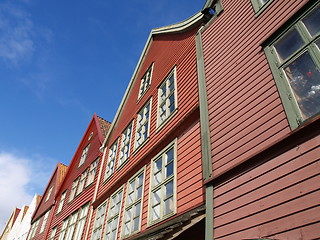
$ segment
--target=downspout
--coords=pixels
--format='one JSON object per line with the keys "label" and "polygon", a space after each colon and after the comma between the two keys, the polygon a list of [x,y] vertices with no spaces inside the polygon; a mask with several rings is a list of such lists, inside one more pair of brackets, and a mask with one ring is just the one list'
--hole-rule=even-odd
{"label": "downspout", "polygon": [[[209,118],[208,105],[207,97],[206,84],[204,62],[202,41],[201,34],[205,26],[202,26],[198,31],[196,35],[196,44],[197,62],[199,98],[200,120],[201,142],[202,154],[202,158],[203,180],[205,181],[211,178],[212,176],[211,148],[210,141]],[[206,204],[205,233],[205,239],[210,240],[214,239],[213,224],[213,216],[214,218],[213,209],[213,183],[207,183],[205,187]]]}

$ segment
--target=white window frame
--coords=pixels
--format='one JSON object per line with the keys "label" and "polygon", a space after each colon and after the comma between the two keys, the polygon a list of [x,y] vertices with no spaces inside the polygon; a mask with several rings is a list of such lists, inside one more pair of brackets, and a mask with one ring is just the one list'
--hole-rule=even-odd
{"label": "white window frame", "polygon": [[45,214],[43,219],[40,231],[40,233],[44,232],[47,221],[50,213],[50,210],[48,210]]}
{"label": "white window frame", "polygon": [[60,213],[63,207],[64,202],[66,197],[67,191],[66,189],[62,194],[59,202],[58,208],[56,214]]}
{"label": "white window frame", "polygon": [[101,236],[102,236],[102,232],[104,223],[104,219],[106,214],[107,205],[108,201],[106,201],[101,204],[100,204],[96,210],[96,214],[94,223],[93,227],[91,240],[100,240]]}
{"label": "white window frame", "polygon": [[[177,175],[177,141],[176,139],[168,145],[151,160],[150,181],[149,193],[148,216],[148,226],[152,225],[161,221],[175,214],[176,212],[176,207]],[[168,153],[173,148],[173,163],[174,165],[172,170],[172,174],[165,178],[166,170],[166,166],[169,166],[171,164],[165,164],[166,153]],[[169,198],[165,196],[165,186],[173,180],[173,185],[172,194]],[[170,199],[172,196],[172,211],[166,214],[165,212],[165,201]],[[159,205],[159,218],[153,220],[153,208]],[[155,169],[155,163],[160,159],[164,159],[161,165],[161,169]],[[154,198],[154,192],[160,191],[158,200]],[[160,181],[161,182],[157,183],[155,181],[157,175],[157,180],[160,175],[161,175]]]}
{"label": "white window frame", "polygon": [[[163,125],[173,116],[176,111],[178,106],[177,99],[177,78],[176,67],[174,67],[161,84],[158,89],[158,97],[157,118],[157,127],[159,127]],[[174,110],[170,111],[171,104],[170,100],[173,96],[174,106]],[[163,113],[164,111],[165,118],[162,119],[161,110],[162,106],[164,109]],[[170,91],[170,88],[172,84],[174,86],[173,91]],[[171,84],[171,80],[173,76],[173,80]],[[165,88],[165,91],[163,91],[163,88]],[[164,95],[164,98],[161,97]]]}
{"label": "white window frame", "polygon": [[55,237],[57,229],[57,227],[53,227],[55,228],[52,228],[49,239],[47,240],[53,240]]}
{"label": "white window frame", "polygon": [[[145,167],[142,169],[131,178],[127,183],[126,197],[124,210],[122,218],[122,234],[123,238],[129,237],[130,236],[140,231],[141,229],[142,212],[143,206],[144,191],[145,181],[145,175],[146,169]],[[138,218],[139,218],[138,223],[138,229],[134,230],[134,221]],[[141,176],[143,176],[142,181],[142,185],[139,184],[140,175]],[[136,205],[140,204],[140,208],[139,212],[137,212]],[[126,233],[126,224],[128,224],[130,229]],[[141,195],[139,198],[138,194],[139,190],[138,192],[139,187],[141,190]],[[128,195],[132,195],[133,200],[128,200],[132,198]],[[131,214],[126,214],[129,213]]]}
{"label": "white window frame", "polygon": [[46,203],[48,201],[51,195],[54,185],[53,184],[50,188],[45,201]]}
{"label": "white window frame", "polygon": [[68,239],[72,239],[73,233],[74,235],[75,228],[77,224],[78,214],[79,216],[79,211],[74,212],[70,217],[69,215],[69,218],[68,227],[67,227],[65,239],[68,240]]}
{"label": "white window frame", "polygon": [[105,176],[105,180],[109,179],[112,175],[114,171],[116,162],[116,158],[118,149],[118,140],[120,139],[117,139],[111,146],[109,150],[108,159],[106,166]]}
{"label": "white window frame", "polygon": [[78,167],[79,167],[84,164],[85,161],[87,157],[90,146],[90,142],[83,150],[79,163]]}
{"label": "white window frame", "polygon": [[85,224],[87,215],[88,215],[89,207],[89,203],[88,203],[79,209],[79,213],[77,222],[77,226],[76,226],[74,235],[73,240],[81,240],[81,238]]}
{"label": "white window frame", "polygon": [[[104,239],[113,239],[117,239],[117,235],[119,227],[121,209],[122,207],[123,191],[123,187],[120,187],[116,192],[112,194],[109,200],[108,215],[107,213],[106,225],[104,233]],[[114,236],[110,238],[109,238],[110,236]],[[115,233],[114,234],[114,235],[111,234]]]}
{"label": "white window frame", "polygon": [[119,155],[118,166],[117,166],[118,168],[124,164],[126,162],[130,155],[131,143],[132,139],[133,121],[129,124],[129,125],[123,132],[121,136],[121,143]]}
{"label": "white window frame", "polygon": [[[147,140],[149,138],[150,132],[150,124],[152,105],[152,99],[149,99],[144,105],[142,109],[141,108],[137,115],[136,125],[135,144],[135,148],[136,150],[140,148]],[[146,135],[144,134],[145,132],[146,134]],[[148,114],[148,119],[147,117]],[[141,138],[141,142],[140,140]]]}
{"label": "white window frame", "polygon": [[72,185],[72,186],[69,197],[69,202],[70,202],[75,198],[78,185],[80,177],[77,177],[74,181]]}
{"label": "white window frame", "polygon": [[79,180],[77,189],[76,194],[76,196],[80,194],[83,190],[85,186],[85,184],[88,174],[88,169],[86,169],[81,175]]}
{"label": "white window frame", "polygon": [[267,1],[259,0],[251,0],[254,11],[258,14],[262,12],[273,0],[265,0]]}
{"label": "white window frame", "polygon": [[63,222],[61,228],[58,240],[62,240],[65,239],[66,232],[68,227],[69,217],[67,217]]}
{"label": "white window frame", "polygon": [[138,98],[139,101],[145,93],[146,93],[149,88],[151,84],[152,79],[153,67],[154,64],[152,63],[150,67],[149,67],[144,75],[141,79],[139,91]]}
{"label": "white window frame", "polygon": [[87,181],[85,185],[85,187],[87,187],[94,182],[95,175],[97,170],[99,160],[99,156],[95,161],[91,163],[88,174]]}
{"label": "white window frame", "polygon": [[33,239],[31,238],[35,237],[36,233],[39,223],[40,219],[39,219],[31,225],[31,229],[30,234],[28,239]]}

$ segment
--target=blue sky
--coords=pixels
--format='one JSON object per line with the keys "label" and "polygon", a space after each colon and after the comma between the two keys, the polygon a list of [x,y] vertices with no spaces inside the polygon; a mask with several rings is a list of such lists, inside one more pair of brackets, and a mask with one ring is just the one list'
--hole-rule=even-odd
{"label": "blue sky", "polygon": [[42,193],[58,161],[68,165],[94,112],[108,121],[112,121],[147,39],[151,29],[179,22],[200,11],[206,0],[165,0],[155,1],[145,0],[117,1],[95,0],[57,0],[53,1],[43,0],[0,0],[0,104],[1,108],[0,141],[0,232],[14,207],[30,203],[35,193]]}

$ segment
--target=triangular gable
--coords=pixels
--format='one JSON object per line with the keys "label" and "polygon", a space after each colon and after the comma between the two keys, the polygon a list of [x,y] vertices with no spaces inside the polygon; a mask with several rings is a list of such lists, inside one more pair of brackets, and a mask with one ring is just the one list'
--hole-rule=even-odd
{"label": "triangular gable", "polygon": [[102,147],[105,148],[111,135],[119,120],[119,118],[123,111],[125,105],[128,100],[129,96],[134,85],[137,80],[137,76],[143,63],[155,35],[179,33],[187,31],[194,28],[195,26],[199,26],[200,22],[204,22],[204,14],[201,12],[199,12],[194,15],[186,20],[179,23],[167,26],[154,29],[150,33],[137,65],[132,76],[122,100],[117,111],[109,131],[103,143]]}

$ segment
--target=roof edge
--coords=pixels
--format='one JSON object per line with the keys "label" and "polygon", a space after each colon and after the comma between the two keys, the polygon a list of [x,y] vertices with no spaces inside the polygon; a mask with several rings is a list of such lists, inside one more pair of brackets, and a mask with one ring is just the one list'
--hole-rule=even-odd
{"label": "roof edge", "polygon": [[113,130],[117,123],[120,115],[123,109],[125,103],[132,88],[139,70],[147,53],[150,46],[152,42],[154,35],[172,33],[178,33],[186,31],[190,29],[201,22],[204,18],[204,14],[200,11],[195,14],[189,18],[181,22],[175,24],[169,25],[163,27],[152,29],[147,40],[139,59],[135,69],[129,83],[124,95],[117,111],[111,125],[107,135],[101,147],[102,152],[104,148],[106,148],[107,143],[113,131]]}

